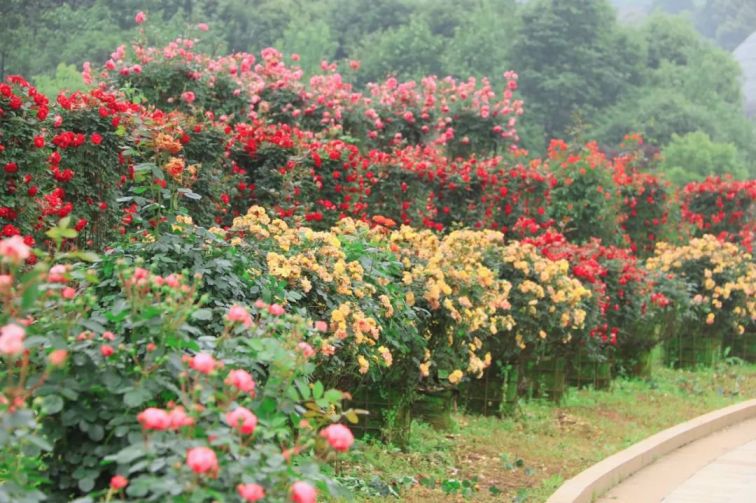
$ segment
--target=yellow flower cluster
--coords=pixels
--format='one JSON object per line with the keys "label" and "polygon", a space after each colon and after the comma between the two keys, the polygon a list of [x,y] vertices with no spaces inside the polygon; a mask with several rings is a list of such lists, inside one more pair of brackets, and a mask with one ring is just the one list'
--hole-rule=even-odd
{"label": "yellow flower cluster", "polygon": [[742,334],[745,329],[744,324],[756,322],[756,264],[750,254],[743,252],[736,244],[719,241],[715,236],[706,235],[681,246],[675,246],[668,243],[658,243],[654,256],[647,260],[647,268],[680,277],[693,287],[691,303],[705,317],[701,320],[709,326],[719,321],[732,325],[736,332]]}
{"label": "yellow flower cluster", "polygon": [[[311,295],[316,284],[318,295],[313,295],[314,308],[329,322],[328,334],[322,343],[329,348],[349,348],[361,373],[367,373],[374,363],[387,368],[393,364],[388,327],[397,313],[416,305],[431,311],[432,323],[424,324],[428,347],[447,347],[460,357],[459,368],[449,375],[449,382],[458,382],[466,375],[481,376],[493,361],[485,340],[491,337],[511,337],[511,344],[526,348],[531,341],[547,340],[568,341],[572,331],[582,329],[586,319],[585,303],[592,293],[570,274],[567,261],[549,261],[533,246],[517,242],[505,243],[503,233],[492,231],[457,230],[441,237],[427,230],[419,230],[404,226],[390,230],[347,219],[341,221],[328,232],[318,232],[308,228],[291,228],[283,221],[270,218],[263,208],[254,206],[246,214],[235,219],[230,233],[234,244],[252,247],[265,258],[264,273],[286,284],[288,289]],[[392,266],[394,280],[364,269],[372,262],[351,260],[348,256],[359,256],[367,246],[374,253],[383,254]],[[427,378],[434,363],[429,350],[417,356],[419,374]],[[326,307],[321,299],[324,292],[334,303]]]}
{"label": "yellow flower cluster", "polygon": [[569,263],[564,260],[552,261],[541,255],[533,245],[515,241],[505,247],[501,255],[502,263],[510,265],[513,276],[519,278],[519,282],[510,295],[510,300],[517,310],[527,316],[519,317],[521,326],[515,335],[517,344],[522,349],[526,349],[528,336],[538,335],[538,340],[544,340],[550,335],[559,335],[565,343],[572,339],[572,331],[584,329],[587,313],[583,306],[592,297],[592,292],[577,279],[569,275]]}

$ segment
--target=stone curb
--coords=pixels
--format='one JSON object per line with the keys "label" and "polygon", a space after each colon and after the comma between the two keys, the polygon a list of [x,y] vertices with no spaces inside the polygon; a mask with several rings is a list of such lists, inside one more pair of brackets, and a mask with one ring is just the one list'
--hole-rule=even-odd
{"label": "stone curb", "polygon": [[687,444],[717,431],[749,419],[756,417],[756,398],[706,414],[658,433],[636,444],[597,463],[566,482],[548,499],[546,503],[591,503],[626,478],[665,455]]}

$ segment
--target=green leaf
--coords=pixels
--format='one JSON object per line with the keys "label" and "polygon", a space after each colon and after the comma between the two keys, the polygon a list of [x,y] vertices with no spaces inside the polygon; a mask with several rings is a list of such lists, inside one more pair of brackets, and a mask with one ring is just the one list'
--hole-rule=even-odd
{"label": "green leaf", "polygon": [[44,451],[52,451],[53,447],[47,440],[35,435],[30,434],[25,437],[28,441]]}
{"label": "green leaf", "polygon": [[64,400],[60,396],[56,395],[48,395],[43,398],[41,408],[43,413],[47,415],[51,415],[60,412],[63,408],[64,404]]}
{"label": "green leaf", "polygon": [[297,388],[301,395],[301,398],[306,400],[311,397],[311,392],[308,381],[301,380],[296,382]]}
{"label": "green leaf", "polygon": [[319,400],[322,396],[323,398],[324,388],[323,384],[319,381],[318,381],[313,385],[312,390],[312,395],[315,400]]}
{"label": "green leaf", "polygon": [[79,480],[78,485],[79,489],[83,492],[89,492],[94,488],[95,484],[95,479],[90,477],[89,477]]}
{"label": "green leaf", "polygon": [[324,397],[329,403],[336,404],[340,403],[343,399],[343,394],[340,390],[331,389],[325,392]]}
{"label": "green leaf", "polygon": [[141,444],[133,444],[123,449],[115,455],[106,457],[106,459],[115,461],[120,464],[127,465],[131,464],[136,460],[144,456],[146,452],[144,445],[140,443]]}
{"label": "green leaf", "polygon": [[209,321],[212,319],[213,313],[211,309],[206,308],[202,308],[192,313],[191,318],[195,320],[204,321]]}
{"label": "green leaf", "polygon": [[91,263],[98,262],[100,259],[99,255],[95,253],[86,251],[77,251],[71,253],[72,256],[82,261]]}
{"label": "green leaf", "polygon": [[131,390],[124,395],[124,403],[129,407],[138,407],[152,396],[143,388]]}

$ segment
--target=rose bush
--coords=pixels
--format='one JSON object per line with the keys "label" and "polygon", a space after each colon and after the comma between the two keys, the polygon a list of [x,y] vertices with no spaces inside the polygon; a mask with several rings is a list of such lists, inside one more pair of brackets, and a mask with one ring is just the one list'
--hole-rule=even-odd
{"label": "rose bush", "polygon": [[[276,309],[237,306],[221,333],[207,333],[192,325],[193,320],[206,317],[196,293],[199,279],[180,274],[159,275],[142,268],[118,267],[121,290],[105,299],[94,295],[97,276],[90,266],[74,261],[91,256],[78,254],[60,254],[54,268],[41,263],[26,274],[20,268],[32,252],[18,235],[0,242],[3,272],[0,350],[8,365],[2,370],[3,465],[15,473],[0,490],[13,501],[53,500],[88,495],[91,499],[123,492],[131,499],[163,501],[183,494],[202,499],[223,494],[257,493],[285,499],[303,479],[327,492],[334,486],[318,469],[319,462],[348,447],[348,435],[343,431],[319,435],[320,428],[345,417],[356,420],[354,412],[340,410],[342,393],[309,381],[315,367],[300,347],[308,332],[314,330],[311,322]],[[247,313],[250,323],[237,321],[239,311]]]}

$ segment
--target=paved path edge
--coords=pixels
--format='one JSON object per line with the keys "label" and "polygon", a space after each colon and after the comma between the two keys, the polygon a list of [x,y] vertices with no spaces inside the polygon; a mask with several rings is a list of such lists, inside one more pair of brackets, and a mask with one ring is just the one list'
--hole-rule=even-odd
{"label": "paved path edge", "polygon": [[665,455],[685,445],[722,429],[756,417],[756,398],[711,412],[664,430],[613,455],[588,468],[576,476],[568,480],[548,499],[546,503],[590,503],[626,478]]}

